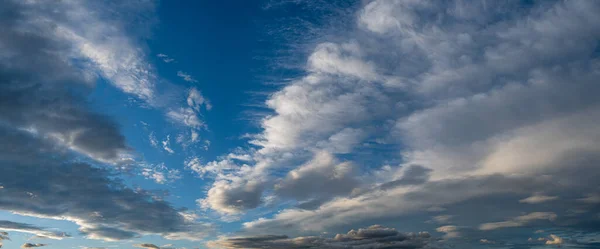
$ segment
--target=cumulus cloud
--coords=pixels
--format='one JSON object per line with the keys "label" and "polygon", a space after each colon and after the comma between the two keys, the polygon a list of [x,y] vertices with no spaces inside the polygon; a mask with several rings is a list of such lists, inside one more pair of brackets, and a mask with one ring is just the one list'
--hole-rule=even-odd
{"label": "cumulus cloud", "polygon": [[307,237],[299,237],[289,238],[288,236],[274,235],[269,235],[249,237],[222,238],[218,240],[207,242],[208,248],[408,248],[429,248],[430,237],[429,233],[424,232],[414,233],[401,233],[394,229],[375,225],[370,227],[356,230],[352,230],[345,234],[338,234],[331,238],[317,237],[313,236]]}
{"label": "cumulus cloud", "polygon": [[232,177],[234,178],[222,179],[215,181],[207,193],[206,198],[197,200],[200,206],[206,209],[209,208],[213,209],[223,214],[237,214],[243,211],[257,207],[262,202],[261,197],[264,186],[263,182],[256,180],[249,180],[238,177]]}
{"label": "cumulus cloud", "polygon": [[486,223],[479,226],[479,230],[493,230],[497,229],[506,228],[519,227],[524,226],[536,221],[543,220],[554,221],[557,217],[556,213],[546,212],[534,212],[525,215],[516,217],[508,221],[497,222],[491,223]]}

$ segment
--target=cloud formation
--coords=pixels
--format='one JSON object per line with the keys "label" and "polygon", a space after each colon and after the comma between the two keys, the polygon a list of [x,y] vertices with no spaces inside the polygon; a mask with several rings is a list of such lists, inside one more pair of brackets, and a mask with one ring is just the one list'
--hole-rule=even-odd
{"label": "cloud formation", "polygon": [[[581,210],[567,222],[582,225],[589,219],[596,221],[591,201],[572,201],[598,192],[592,178],[600,173],[592,166],[598,163],[600,110],[597,95],[600,91],[596,82],[600,74],[597,41],[600,37],[599,4],[590,2],[555,1],[545,4],[522,5],[516,2],[451,2],[376,0],[365,2],[357,9],[355,27],[328,36],[315,42],[306,56],[303,74],[268,96],[265,105],[273,111],[260,120],[261,132],[251,137],[251,161],[243,163],[228,161],[228,172],[217,178],[200,204],[223,214],[240,213],[261,207],[266,194],[296,202],[269,216],[244,223],[244,231],[265,234],[286,230],[301,233],[326,231],[377,220],[396,219],[411,214],[422,214],[428,209],[447,210],[447,216],[461,210],[451,208],[462,205],[463,210],[476,210],[482,199],[507,198],[497,208],[501,211],[488,218],[475,212],[467,220],[480,220],[470,226],[489,231],[505,227],[535,226],[542,222],[562,218],[563,213]],[[353,183],[339,189],[322,186],[332,186],[340,178],[328,177],[341,164],[354,166],[347,179]],[[317,156],[327,153],[335,163],[315,164]],[[542,212],[529,209],[536,204],[543,204],[555,203]],[[307,209],[298,204],[318,200]],[[204,165],[224,165],[222,159]]]}

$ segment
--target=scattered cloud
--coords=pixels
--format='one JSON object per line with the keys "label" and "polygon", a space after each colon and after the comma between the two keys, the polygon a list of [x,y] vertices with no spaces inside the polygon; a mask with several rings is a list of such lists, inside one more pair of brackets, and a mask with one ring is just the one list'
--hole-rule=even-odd
{"label": "scattered cloud", "polygon": [[154,180],[157,184],[163,184],[175,181],[182,178],[181,173],[178,169],[171,169],[167,168],[165,164],[160,164],[158,165],[145,165],[141,170],[141,175],[145,177],[146,179],[150,179]]}

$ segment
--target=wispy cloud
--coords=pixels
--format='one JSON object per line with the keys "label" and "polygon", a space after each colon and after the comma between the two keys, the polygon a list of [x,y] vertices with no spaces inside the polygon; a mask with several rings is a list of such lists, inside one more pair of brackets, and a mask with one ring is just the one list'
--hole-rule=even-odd
{"label": "wispy cloud", "polygon": [[504,228],[519,227],[523,226],[535,221],[543,220],[547,220],[552,221],[556,219],[557,215],[553,213],[549,212],[536,212],[532,213],[517,217],[508,221],[497,222],[491,223],[486,223],[479,226],[479,229],[484,230],[492,230]]}
{"label": "wispy cloud", "polygon": [[166,63],[170,63],[175,61],[175,59],[171,58],[167,55],[165,54],[160,53],[156,55],[158,56],[156,57],[158,57]]}
{"label": "wispy cloud", "polygon": [[177,74],[177,76],[183,79],[184,81],[191,82],[195,83],[198,82],[197,80],[193,78],[190,74],[187,73],[182,71],[178,71]]}

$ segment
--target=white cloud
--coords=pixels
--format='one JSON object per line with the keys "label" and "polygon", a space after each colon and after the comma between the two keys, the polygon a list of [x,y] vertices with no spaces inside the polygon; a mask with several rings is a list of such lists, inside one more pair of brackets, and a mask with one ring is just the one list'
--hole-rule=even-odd
{"label": "white cloud", "polygon": [[193,78],[190,74],[187,73],[182,71],[178,71],[177,74],[177,76],[181,77],[184,81],[195,83],[198,82],[197,80]]}
{"label": "white cloud", "polygon": [[174,152],[174,150],[170,148],[170,135],[166,135],[168,136],[161,142],[164,150],[171,154],[175,153]]}
{"label": "white cloud", "polygon": [[[109,79],[112,84],[124,92],[135,96],[151,104],[156,94],[155,84],[156,76],[145,61],[143,52],[137,49],[135,42],[121,30],[116,29],[101,16],[101,12],[89,12],[85,2],[66,2],[62,5],[67,22],[57,22],[56,35],[74,44],[78,50],[74,52],[90,60],[91,70],[98,71],[103,77]],[[140,10],[146,7],[140,6]]]}
{"label": "white cloud", "polygon": [[506,228],[519,227],[524,226],[532,222],[540,220],[545,220],[554,221],[557,217],[556,213],[546,212],[535,212],[520,216],[513,219],[507,221],[490,223],[486,223],[479,226],[479,230],[493,230],[497,229]]}
{"label": "white cloud", "polygon": [[171,59],[168,55],[160,53],[156,55],[158,56],[156,57],[158,57],[166,63],[170,63],[175,61],[176,60],[172,58]]}
{"label": "white cloud", "polygon": [[436,231],[441,233],[445,233],[444,238],[447,239],[457,238],[461,236],[460,232],[458,230],[460,229],[456,226],[452,225],[446,225],[448,226],[444,226],[436,228]]}
{"label": "white cloud", "polygon": [[203,105],[208,111],[212,108],[211,104],[208,102],[197,88],[193,87],[188,92],[187,102],[188,106],[195,110],[196,111],[200,111],[200,107]]}
{"label": "white cloud", "polygon": [[191,108],[185,108],[181,107],[183,108],[175,109],[171,110],[167,112],[167,117],[168,117],[173,121],[181,125],[196,129],[200,129],[206,125],[200,120],[200,119],[195,111]]}
{"label": "white cloud", "polygon": [[148,179],[153,179],[156,183],[160,184],[164,184],[170,182],[172,182],[176,180],[181,179],[181,174],[179,170],[175,169],[168,169],[164,164],[157,165],[145,165],[145,167],[141,169],[141,175]]}
{"label": "white cloud", "polygon": [[519,200],[519,202],[523,203],[532,204],[536,204],[550,201],[557,200],[558,198],[557,196],[553,196],[539,195],[536,194],[536,195],[531,196],[524,199]]}
{"label": "white cloud", "polygon": [[158,146],[158,141],[154,133],[155,132],[150,132],[149,137],[148,136],[150,143],[150,145],[153,147],[157,148]]}
{"label": "white cloud", "polygon": [[547,245],[559,245],[563,244],[563,239],[558,236],[551,234],[549,239],[544,243]]}
{"label": "white cloud", "polygon": [[228,171],[240,168],[239,166],[229,158],[224,159],[219,161],[212,161],[205,164],[201,163],[201,158],[194,157],[187,160],[185,164],[187,168],[197,173],[199,177],[203,177],[208,174],[213,177],[217,177],[221,176]]}
{"label": "white cloud", "polygon": [[479,242],[483,244],[495,244],[495,242],[487,239],[480,239],[480,240]]}

